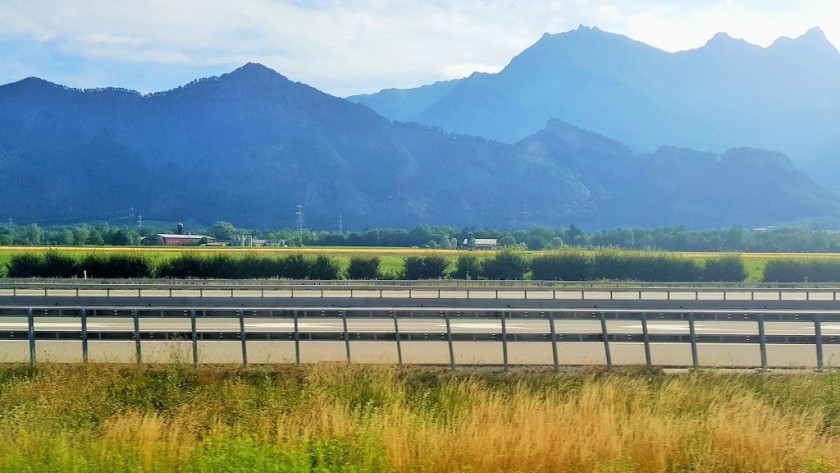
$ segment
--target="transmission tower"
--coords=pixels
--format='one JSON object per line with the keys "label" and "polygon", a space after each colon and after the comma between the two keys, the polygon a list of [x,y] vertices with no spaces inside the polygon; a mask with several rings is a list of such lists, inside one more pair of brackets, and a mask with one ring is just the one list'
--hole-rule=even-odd
{"label": "transmission tower", "polygon": [[296,213],[295,213],[298,226],[300,243],[303,244],[303,217],[304,219],[303,207],[300,203],[296,207]]}
{"label": "transmission tower", "polygon": [[524,230],[528,231],[528,219],[527,204],[523,203],[522,221],[522,225]]}
{"label": "transmission tower", "polygon": [[341,213],[339,216],[338,223],[339,233],[343,233],[343,216]]}

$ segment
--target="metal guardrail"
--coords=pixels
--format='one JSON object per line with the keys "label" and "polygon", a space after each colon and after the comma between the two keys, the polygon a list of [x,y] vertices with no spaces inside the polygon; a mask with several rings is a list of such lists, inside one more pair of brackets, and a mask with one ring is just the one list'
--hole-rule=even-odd
{"label": "metal guardrail", "polygon": [[[602,342],[607,368],[613,366],[611,344],[639,343],[643,345],[647,368],[653,367],[651,345],[666,343],[689,344],[692,358],[691,368],[702,367],[697,346],[706,343],[758,345],[760,357],[755,366],[768,369],[767,345],[813,345],[817,369],[824,369],[823,345],[840,345],[840,335],[823,335],[823,322],[840,323],[840,311],[742,310],[728,312],[721,310],[661,310],[616,309],[590,310],[566,309],[534,311],[518,309],[500,310],[488,309],[448,310],[414,308],[401,310],[339,309],[332,308],[288,307],[279,309],[198,307],[188,309],[137,307],[16,307],[0,307],[0,318],[26,318],[25,329],[0,331],[0,341],[29,341],[29,363],[36,364],[36,342],[63,341],[80,341],[84,363],[89,362],[89,342],[134,341],[136,363],[143,363],[143,342],[190,341],[194,365],[199,363],[198,342],[241,341],[241,364],[248,366],[248,341],[294,341],[296,363],[301,364],[301,341],[344,341],[347,363],[352,361],[353,341],[393,342],[399,364],[403,365],[402,342],[446,341],[448,345],[450,368],[457,368],[454,344],[460,342],[496,342],[501,349],[504,369],[509,369],[508,347],[512,343],[551,343],[553,369],[560,370],[558,345],[562,343]],[[755,322],[756,334],[721,333],[712,335],[696,333],[697,321],[726,321]],[[451,321],[463,319],[497,321],[501,331],[494,333],[469,333],[453,331]],[[421,333],[400,331],[400,322],[411,318],[432,319],[445,322],[445,331]],[[294,325],[292,331],[246,331],[246,319],[290,319]],[[764,326],[768,322],[806,322],[813,325],[813,335],[796,333],[768,335]],[[393,322],[393,329],[385,332],[356,332],[348,329],[348,319],[385,319]],[[343,329],[339,332],[300,331],[299,320],[329,318],[341,320]],[[687,322],[688,333],[672,334],[651,334],[647,323],[655,320],[676,320]],[[532,319],[548,321],[549,331],[511,333],[508,329],[509,320]],[[189,330],[141,330],[141,320],[159,320],[163,319],[189,321]],[[79,329],[43,330],[38,328],[38,319],[46,317],[78,319]],[[127,330],[89,330],[89,320],[105,317],[132,321]],[[563,321],[587,319],[600,322],[600,330],[586,333],[563,331]],[[197,330],[198,320],[213,318],[235,319],[238,323],[227,330]],[[640,322],[641,333],[613,333],[608,330],[608,320],[631,320]]]}
{"label": "metal guardrail", "polygon": [[29,296],[50,297],[172,297],[249,297],[312,298],[343,297],[371,299],[404,298],[538,300],[554,299],[605,300],[645,300],[645,295],[664,294],[664,300],[700,301],[704,296],[717,295],[722,300],[785,300],[785,295],[798,295],[801,299],[790,298],[786,300],[810,300],[837,301],[840,290],[837,286],[749,286],[739,285],[635,284],[631,285],[586,283],[539,283],[532,285],[504,285],[502,281],[488,281],[476,287],[456,284],[401,285],[376,283],[364,284],[335,283],[327,284],[304,282],[291,283],[281,282],[254,284],[244,282],[216,281],[205,285],[187,281],[170,282],[150,281],[141,283],[133,282],[82,282],[70,281],[0,282],[0,296],[23,297]]}

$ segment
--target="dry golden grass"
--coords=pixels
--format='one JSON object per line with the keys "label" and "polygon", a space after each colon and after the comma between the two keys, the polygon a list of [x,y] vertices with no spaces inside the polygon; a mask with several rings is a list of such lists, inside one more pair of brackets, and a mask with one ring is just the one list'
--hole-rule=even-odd
{"label": "dry golden grass", "polygon": [[636,472],[709,471],[754,472],[837,471],[840,464],[840,400],[834,395],[840,383],[839,374],[769,375],[695,374],[673,375],[582,373],[557,376],[548,373],[503,375],[329,365],[297,369],[171,368],[43,367],[34,374],[0,383],[0,471],[11,471],[22,454],[43,459],[46,451],[53,465],[88,465],[75,471],[112,471],[129,464],[138,467],[129,471],[187,471],[209,455],[221,455],[215,446],[240,438],[251,439],[241,450],[248,452],[291,452],[309,465],[319,462],[327,468],[295,471],[332,471],[339,464],[355,465],[351,471],[436,472],[541,472],[630,471]]}

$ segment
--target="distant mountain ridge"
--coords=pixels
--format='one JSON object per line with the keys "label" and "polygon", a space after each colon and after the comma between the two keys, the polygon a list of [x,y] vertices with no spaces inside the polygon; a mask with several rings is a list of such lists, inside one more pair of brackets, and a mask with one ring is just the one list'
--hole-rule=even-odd
{"label": "distant mountain ridge", "polygon": [[[814,175],[823,176],[818,167],[840,163],[836,148],[840,141],[840,54],[817,27],[797,38],[780,38],[766,49],[720,33],[700,48],[672,54],[626,37],[583,26],[575,31],[545,35],[496,74],[476,74],[458,81],[428,86],[437,92],[431,95],[426,89],[388,90],[376,94],[348,97],[351,101],[362,103],[390,118],[433,125],[445,130],[514,143],[540,129],[551,118],[560,118],[569,123],[621,141],[637,151],[648,152],[665,145],[720,152],[728,148],[746,146],[778,150],[791,156],[798,164],[817,162]],[[840,182],[825,181],[840,190]]]}
{"label": "distant mountain ridge", "polygon": [[[679,149],[663,149],[651,155],[636,155],[627,146],[553,119],[544,130],[514,145],[464,135],[448,134],[428,126],[390,121],[368,108],[291,81],[260,64],[248,64],[226,75],[196,81],[171,91],[146,95],[119,89],[74,90],[34,78],[0,87],[0,185],[8,198],[0,200],[0,216],[22,221],[70,223],[131,206],[147,218],[210,224],[222,219],[247,227],[274,228],[295,226],[295,206],[303,204],[306,228],[332,229],[341,214],[346,228],[409,227],[420,224],[509,227],[527,210],[527,224],[559,226],[575,222],[595,229],[619,226],[684,224],[689,226],[764,225],[803,219],[840,219],[838,200],[805,178],[781,155],[755,150],[735,150],[722,157]],[[741,198],[745,188],[772,190],[772,199]],[[698,175],[720,180],[713,185],[698,183]]]}

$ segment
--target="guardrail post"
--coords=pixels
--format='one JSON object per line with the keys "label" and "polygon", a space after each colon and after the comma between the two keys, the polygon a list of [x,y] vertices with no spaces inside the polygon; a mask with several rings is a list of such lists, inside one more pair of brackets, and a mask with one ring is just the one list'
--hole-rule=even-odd
{"label": "guardrail post", "polygon": [[240,336],[241,342],[242,358],[243,366],[246,367],[248,366],[247,343],[244,318],[244,310],[238,310],[239,323],[240,329]]}
{"label": "guardrail post", "polygon": [[190,309],[191,331],[191,336],[192,348],[193,362],[194,366],[198,366],[198,349],[197,340],[196,317],[196,313],[195,309]]}
{"label": "guardrail post", "polygon": [[141,364],[142,362],[141,341],[140,337],[139,316],[137,309],[132,309],[131,313],[132,313],[134,332],[136,359],[137,364]]}
{"label": "guardrail post", "polygon": [[557,339],[556,330],[555,326],[554,313],[550,311],[549,314],[549,321],[551,337],[552,346],[553,364],[553,368],[555,372],[559,372],[559,359],[557,343]]}
{"label": "guardrail post", "polygon": [[403,362],[401,347],[401,341],[400,336],[398,319],[396,315],[395,311],[389,311],[389,315],[393,318],[395,334],[396,347],[397,349],[398,365],[402,366]]}
{"label": "guardrail post", "polygon": [[507,372],[509,371],[508,344],[508,339],[506,327],[506,315],[505,311],[501,311],[500,314],[502,337],[503,355],[503,359],[504,371]]}
{"label": "guardrail post", "polygon": [[612,362],[610,346],[605,314],[604,312],[600,312],[600,320],[602,332],[603,342],[605,351],[605,355],[608,371],[612,366]]}
{"label": "guardrail post", "polygon": [[691,349],[692,359],[692,365],[694,369],[698,369],[699,365],[697,342],[694,313],[689,311],[688,316]]}
{"label": "guardrail post", "polygon": [[35,337],[34,314],[32,308],[27,309],[28,327],[29,348],[30,352],[30,363],[33,367],[36,362],[36,341]]}
{"label": "guardrail post", "polygon": [[814,327],[815,335],[816,353],[817,369],[821,371],[824,367],[823,349],[822,340],[821,320],[822,316],[821,314],[814,314]]}
{"label": "guardrail post", "polygon": [[347,320],[346,311],[342,310],[340,313],[342,319],[343,325],[346,354],[347,364],[351,363],[351,355],[350,342],[348,328]]}
{"label": "guardrail post", "polygon": [[453,341],[450,319],[448,311],[444,311],[440,314],[444,316],[447,332],[447,338],[450,360],[450,367],[453,371],[456,369],[454,352]]}
{"label": "guardrail post", "polygon": [[81,324],[82,351],[83,359],[83,363],[88,363],[89,359],[88,344],[87,321],[87,313],[86,309],[82,308],[80,312]]}
{"label": "guardrail post", "polygon": [[760,352],[761,370],[767,370],[767,352],[765,331],[765,327],[764,314],[760,313],[758,317],[759,342],[760,348]]}
{"label": "guardrail post", "polygon": [[294,338],[295,344],[295,352],[296,366],[300,366],[301,362],[300,345],[300,336],[298,319],[299,317],[298,310],[294,309],[293,312]]}
{"label": "guardrail post", "polygon": [[640,317],[643,337],[644,349],[647,369],[650,370],[652,367],[652,362],[650,342],[649,335],[648,326],[647,313],[643,312]]}

